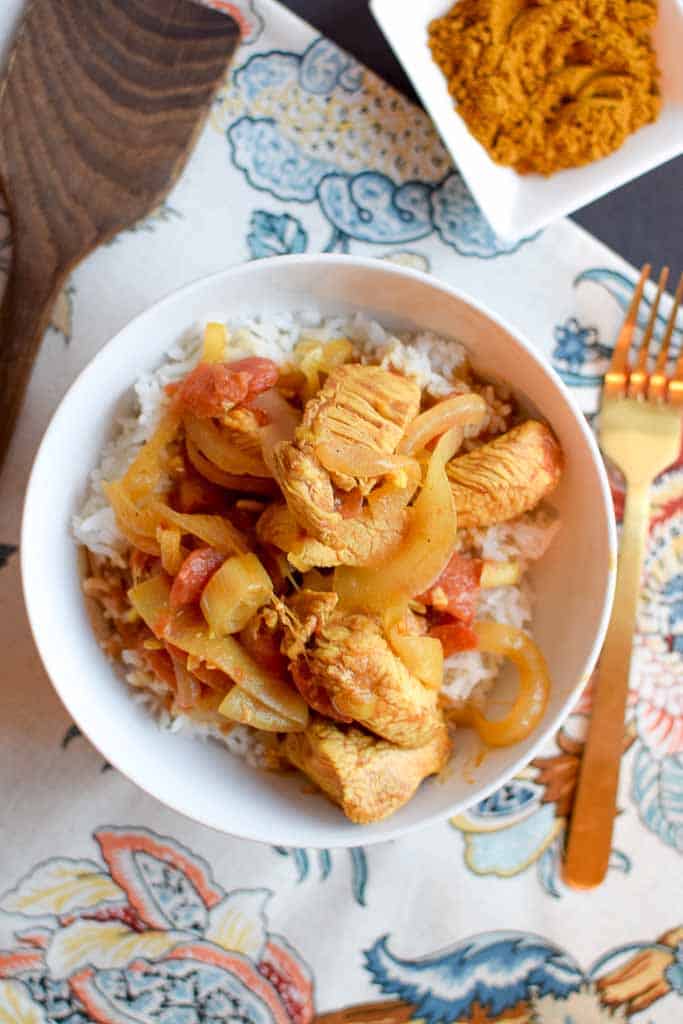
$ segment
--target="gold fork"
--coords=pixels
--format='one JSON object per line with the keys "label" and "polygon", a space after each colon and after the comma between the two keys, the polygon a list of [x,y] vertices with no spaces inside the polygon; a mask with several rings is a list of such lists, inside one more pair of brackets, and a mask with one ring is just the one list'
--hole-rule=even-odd
{"label": "gold fork", "polygon": [[605,379],[600,416],[600,444],[604,453],[623,472],[627,487],[614,606],[601,657],[592,713],[570,825],[563,872],[566,883],[582,890],[600,885],[605,876],[610,858],[629,681],[629,674],[643,561],[649,528],[650,487],[654,479],[677,459],[681,448],[681,413],[683,409],[683,350],[672,373],[667,375],[671,342],[683,293],[682,274],[658,353],[650,352],[659,304],[668,279],[668,267],[661,271],[657,291],[638,351],[631,361],[631,347],[644,288],[651,266],[644,266],[615,347],[611,365]]}

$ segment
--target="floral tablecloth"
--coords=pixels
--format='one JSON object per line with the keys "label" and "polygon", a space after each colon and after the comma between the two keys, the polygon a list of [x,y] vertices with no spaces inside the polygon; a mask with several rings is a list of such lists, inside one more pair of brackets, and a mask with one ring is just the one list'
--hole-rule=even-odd
{"label": "floral tablecloth", "polygon": [[[30,636],[21,598],[18,558],[20,510],[31,459],[53,409],[81,366],[132,316],[179,284],[230,264],[273,254],[323,250],[367,254],[421,268],[480,297],[532,339],[559,371],[590,419],[620,317],[632,291],[634,271],[581,230],[564,221],[515,247],[492,235],[424,114],[271,0],[214,2],[239,18],[244,40],[181,182],[154,215],[95,254],[77,270],[56,306],[0,487],[0,1023],[99,1022],[147,1024],[360,1022],[536,1022],[540,1024],[596,1024],[610,1021],[681,1022],[683,1012],[683,462],[657,481],[624,746],[620,807],[609,876],[598,892],[568,892],[560,879],[559,858],[579,764],[590,693],[586,694],[552,744],[512,782],[465,814],[399,842],[347,851],[269,848],[220,836],[165,809],[113,772],[70,721],[45,677]],[[0,16],[0,48],[6,46],[22,0],[5,0]],[[10,256],[9,230],[3,220],[0,257],[5,269]],[[623,495],[616,479],[613,494],[619,512]]]}

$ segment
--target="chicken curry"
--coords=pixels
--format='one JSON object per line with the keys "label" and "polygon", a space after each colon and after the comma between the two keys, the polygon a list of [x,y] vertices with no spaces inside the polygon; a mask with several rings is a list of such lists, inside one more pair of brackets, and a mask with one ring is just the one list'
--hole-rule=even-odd
{"label": "chicken curry", "polygon": [[[478,614],[481,593],[518,584],[521,569],[514,561],[475,557],[467,541],[473,532],[515,519],[536,508],[559,484],[563,455],[549,427],[516,412],[513,425],[502,432],[493,429],[489,392],[466,365],[453,380],[452,393],[436,397],[405,373],[366,361],[348,338],[299,342],[286,364],[255,356],[230,360],[230,339],[222,324],[208,324],[198,365],[170,387],[156,428],[122,476],[103,485],[119,529],[129,543],[126,564],[118,567],[91,553],[86,592],[98,602],[107,624],[103,643],[112,656],[135,649],[166,706],[228,730],[239,724],[259,731],[268,768],[298,767],[357,824],[382,820],[408,801],[423,780],[447,766],[457,723],[474,728],[488,746],[506,746],[527,737],[544,712],[549,684],[544,658],[526,631]],[[466,650],[510,658],[519,670],[518,695],[503,718],[488,719],[481,701],[453,702],[443,692],[444,664]]]}

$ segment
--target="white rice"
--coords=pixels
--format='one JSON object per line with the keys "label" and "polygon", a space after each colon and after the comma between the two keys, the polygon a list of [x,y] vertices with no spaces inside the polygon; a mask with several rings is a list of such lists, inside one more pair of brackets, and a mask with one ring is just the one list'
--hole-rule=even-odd
{"label": "white rice", "polygon": [[[229,321],[230,347],[235,359],[253,354],[286,363],[296,343],[304,338],[326,341],[341,337],[351,338],[364,360],[400,371],[413,378],[435,398],[453,392],[452,374],[467,363],[466,349],[458,342],[429,332],[391,334],[380,324],[359,314],[354,317],[324,317],[310,310],[262,320],[258,318]],[[204,322],[223,319],[212,315],[172,346],[160,368],[137,379],[128,412],[118,419],[116,435],[105,448],[99,465],[90,475],[88,494],[79,513],[73,519],[73,533],[77,542],[96,554],[107,557],[116,565],[124,566],[128,543],[118,529],[112,510],[102,490],[102,483],[120,477],[152,434],[166,404],[165,385],[182,379],[198,361]],[[183,714],[170,716],[161,697],[161,691],[135,651],[123,651],[122,661],[136,700],[146,705],[164,729],[220,739],[233,753],[255,764],[261,760],[261,745],[254,731],[240,725],[224,732],[211,723],[198,722]],[[466,545],[481,557],[495,560],[520,559],[524,565],[544,554],[558,526],[548,513],[538,511],[484,531],[471,531]],[[501,659],[471,650],[451,657],[446,663],[444,693],[453,699],[466,699],[478,686],[477,695],[484,696],[498,673]],[[532,616],[532,596],[529,584],[524,580],[520,586],[481,591],[478,616],[529,630]],[[486,388],[483,393],[491,411],[487,423],[500,430],[500,410],[494,406],[493,391]]]}
{"label": "white rice", "polygon": [[[496,561],[519,560],[525,573],[530,563],[541,558],[550,545],[559,527],[559,519],[549,508],[541,507],[516,519],[483,530],[469,531],[466,540],[467,547],[481,558]],[[477,687],[477,698],[484,700],[501,667],[502,658],[473,651],[467,651],[446,660],[443,692],[453,700],[465,700]],[[499,622],[531,633],[533,609],[533,593],[530,581],[524,575],[519,586],[508,586],[481,590],[477,611],[477,618]]]}
{"label": "white rice", "polygon": [[[445,665],[443,693],[454,701],[467,699],[477,688],[477,697],[483,700],[488,694],[490,686],[498,675],[502,661],[501,657],[476,651],[465,651],[447,658]],[[491,620],[530,632],[532,616],[532,591],[528,581],[524,579],[519,587],[511,586],[481,590],[477,610],[477,619]]]}

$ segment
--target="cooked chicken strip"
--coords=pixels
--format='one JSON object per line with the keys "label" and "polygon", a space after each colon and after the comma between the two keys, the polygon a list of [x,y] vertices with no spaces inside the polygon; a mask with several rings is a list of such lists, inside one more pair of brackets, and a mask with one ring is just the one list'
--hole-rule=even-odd
{"label": "cooked chicken strip", "polygon": [[[299,447],[310,445],[314,451],[319,445],[341,443],[361,446],[377,453],[392,454],[396,451],[406,427],[418,414],[420,403],[420,388],[415,382],[379,367],[355,365],[343,365],[330,374],[323,388],[306,406],[296,437]],[[346,484],[342,480],[336,479],[337,485],[349,490],[357,481],[351,476]]]}
{"label": "cooked chicken strip", "polygon": [[[440,718],[436,691],[426,688],[406,667],[389,646],[378,619],[367,615],[337,609],[320,622],[307,640],[303,652],[300,645],[301,632],[285,621],[285,639],[282,650],[290,657],[290,670],[300,692],[312,707],[331,718],[345,722],[356,721],[371,731],[402,747],[416,747],[428,742],[439,728]],[[300,616],[293,612],[294,622],[300,622]]]}
{"label": "cooked chicken strip", "polygon": [[422,781],[428,776],[442,771],[450,757],[451,743],[443,720],[431,740],[421,748],[405,749],[376,738],[354,727],[343,729],[323,719],[314,719],[303,733],[288,735],[283,742],[283,752],[290,762],[311,778],[333,801],[339,804],[348,818],[359,825],[385,819],[408,802]]}
{"label": "cooked chicken strip", "polygon": [[549,428],[539,421],[528,421],[479,448],[452,460],[447,467],[458,516],[458,526],[463,528],[484,527],[506,521],[532,509],[558,485],[564,460],[559,445]]}
{"label": "cooked chicken strip", "polygon": [[[346,519],[337,511],[334,490],[330,476],[308,449],[304,451],[291,444],[284,443],[275,447],[274,458],[277,478],[291,512],[305,532],[333,551],[339,564],[368,565],[382,561],[399,545],[407,522],[407,515],[404,509],[390,519],[373,515],[372,508],[366,508],[360,516]],[[327,560],[315,565],[330,565]]]}
{"label": "cooked chicken strip", "polygon": [[[321,444],[332,446],[339,444],[357,446],[381,455],[393,455],[407,425],[419,410],[420,390],[416,383],[377,367],[352,365],[339,367],[330,374],[321,392],[308,402],[294,443],[284,442],[276,446],[273,456],[276,477],[292,514],[304,533],[336,552],[338,562],[353,565],[369,565],[386,558],[399,543],[406,524],[405,509],[398,510],[391,519],[382,514],[373,515],[372,507],[366,507],[358,517],[345,518],[338,506],[334,487],[350,490],[359,483],[355,477],[344,474],[330,474],[319,460],[317,452]],[[374,482],[366,480],[364,494]],[[330,565],[330,560],[316,564]]]}

